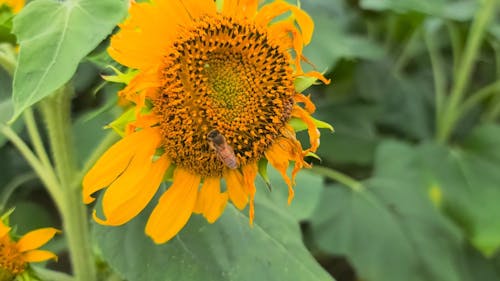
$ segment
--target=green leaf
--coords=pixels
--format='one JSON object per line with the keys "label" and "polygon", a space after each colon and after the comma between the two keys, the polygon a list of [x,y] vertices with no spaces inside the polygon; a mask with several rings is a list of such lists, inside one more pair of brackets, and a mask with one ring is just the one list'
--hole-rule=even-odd
{"label": "green leaf", "polygon": [[463,149],[447,149],[442,147],[429,145],[422,147],[419,152],[426,173],[431,181],[438,183],[442,191],[445,208],[447,212],[466,232],[472,244],[486,256],[491,256],[500,249],[500,207],[498,200],[500,193],[498,186],[500,179],[500,162],[498,158],[497,146],[487,145],[495,141],[500,141],[499,127],[487,126],[479,129],[473,133]]}
{"label": "green leaf", "polygon": [[333,163],[354,164],[364,165],[369,164],[373,161],[374,150],[378,142],[378,138],[376,134],[375,119],[377,112],[373,106],[361,105],[346,103],[323,105],[319,103],[318,109],[316,114],[318,118],[325,120],[327,122],[335,125],[335,134],[326,133],[321,135],[321,144],[317,152],[320,157],[327,162]]}
{"label": "green leaf", "polygon": [[375,281],[422,281],[451,281],[460,280],[460,261],[457,256],[460,252],[462,240],[459,230],[446,220],[412,182],[389,178],[377,177],[364,182],[364,188],[358,191],[339,185],[327,187],[321,197],[321,201],[312,219],[313,234],[320,249],[331,254],[345,256],[354,267],[360,279]]}
{"label": "green leaf", "polygon": [[467,237],[474,246],[486,256],[493,256],[500,249],[500,207],[498,200],[500,193],[498,186],[500,179],[500,155],[497,148],[500,141],[500,127],[496,125],[485,125],[478,128],[466,139],[462,148],[456,148],[452,149],[435,144],[429,143],[415,147],[385,143],[379,151],[376,164],[376,174],[380,176],[387,176],[394,175],[412,182],[420,182],[419,189],[428,192],[432,189],[437,189],[439,198],[438,203],[449,218],[462,228]]}
{"label": "green leaf", "polygon": [[[271,180],[273,188],[269,195],[279,207],[283,208],[290,212],[298,221],[304,221],[310,218],[320,199],[324,187],[323,184],[323,178],[307,170],[303,170],[298,173],[296,179],[296,183],[294,187],[295,196],[291,204],[287,205],[288,193],[288,188],[278,171],[271,167],[269,170],[270,181]],[[289,172],[290,174],[293,167],[289,167]],[[266,192],[263,190],[259,190],[259,192]]]}
{"label": "green leaf", "polygon": [[15,109],[13,119],[17,118],[23,110],[44,98],[65,84],[74,74],[80,60],[97,46],[112,30],[118,21],[125,16],[127,1],[121,0],[71,0],[65,1],[39,0],[29,4],[15,17],[13,30],[17,37],[21,47],[19,57],[19,61],[14,80],[13,101]]}
{"label": "green leaf", "polygon": [[468,20],[472,18],[478,5],[478,1],[472,0],[463,0],[459,1],[451,0],[361,0],[360,4],[362,8],[372,10],[379,11],[390,10],[401,13],[412,11],[445,18],[462,21]]}
{"label": "green leaf", "polygon": [[105,260],[123,277],[130,281],[157,281],[170,280],[187,281],[196,280],[213,281],[236,280],[240,281],[267,280],[333,280],[316,262],[302,243],[300,230],[296,220],[292,217],[287,209],[278,205],[267,197],[268,190],[260,184],[256,200],[256,220],[253,227],[249,226],[248,217],[229,204],[221,218],[213,224],[209,224],[200,215],[193,215],[187,225],[174,239],[163,245],[155,245],[144,233],[144,227],[149,212],[144,212],[126,225],[119,227],[107,227],[94,224],[94,237],[98,244]]}
{"label": "green leaf", "polygon": [[298,76],[294,81],[295,90],[300,93],[312,86],[317,80],[318,79],[314,77],[302,76]]}

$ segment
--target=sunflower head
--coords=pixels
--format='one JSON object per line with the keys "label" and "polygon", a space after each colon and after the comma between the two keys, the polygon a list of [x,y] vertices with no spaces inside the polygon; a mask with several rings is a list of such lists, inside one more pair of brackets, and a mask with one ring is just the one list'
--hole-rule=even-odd
{"label": "sunflower head", "polygon": [[11,227],[7,226],[0,218],[0,280],[13,280],[18,275],[25,271],[28,263],[33,262],[39,262],[51,259],[58,259],[52,252],[37,249],[47,243],[59,231],[53,228],[44,228],[32,231],[28,233],[16,241],[11,236]]}
{"label": "sunflower head", "polygon": [[[305,155],[316,151],[319,145],[319,133],[316,120],[310,116],[316,108],[309,98],[296,91],[295,81],[302,77],[312,77],[329,83],[319,72],[303,72],[301,65],[303,48],[311,39],[313,27],[312,19],[302,10],[283,1],[275,1],[258,8],[258,0],[225,0],[220,10],[212,0],[157,0],[150,3],[132,3],[129,18],[120,26],[121,30],[112,38],[109,53],[116,61],[136,70],[136,74],[119,96],[133,102],[134,108],[119,119],[124,138],[108,150],[88,173],[83,182],[85,203],[93,202],[93,192],[107,187],[102,203],[104,219],[94,216],[99,223],[110,225],[119,225],[125,223],[138,214],[153,197],[167,170],[173,171],[173,183],[162,196],[147,222],[146,233],[159,243],[168,241],[184,226],[193,212],[202,214],[210,222],[214,222],[221,214],[229,198],[239,210],[249,205],[250,223],[254,216],[255,177],[258,173],[258,164],[265,159],[281,173],[289,188],[289,202],[292,198],[294,177],[301,168],[310,166],[303,159]],[[303,149],[290,123],[292,119],[305,125],[309,133],[311,148]],[[291,177],[286,173],[290,162],[295,162]],[[225,182],[226,189],[221,191],[221,181]]]}

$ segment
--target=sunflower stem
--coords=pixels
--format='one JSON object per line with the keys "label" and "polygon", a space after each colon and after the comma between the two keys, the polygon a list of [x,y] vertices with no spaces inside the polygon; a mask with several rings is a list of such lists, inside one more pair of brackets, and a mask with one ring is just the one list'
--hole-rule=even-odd
{"label": "sunflower stem", "polygon": [[67,238],[75,279],[79,281],[91,281],[96,280],[96,272],[90,240],[88,221],[88,217],[85,206],[83,204],[79,185],[73,183],[76,175],[76,165],[74,148],[71,136],[72,136],[70,112],[71,98],[73,91],[71,86],[67,85],[55,92],[53,96],[45,99],[42,103],[42,111],[45,118],[55,166],[61,185],[64,197],[63,207],[60,211],[63,222],[64,232]]}
{"label": "sunflower stem", "polygon": [[42,139],[39,132],[35,119],[33,111],[31,108],[25,110],[23,115],[30,139],[37,155],[43,164],[44,166],[53,168],[49,158]]}
{"label": "sunflower stem", "polygon": [[314,166],[311,170],[312,172],[323,176],[338,182],[350,188],[354,191],[358,192],[363,191],[364,187],[361,182],[360,182],[345,174],[339,171],[330,168],[318,166]]}
{"label": "sunflower stem", "polygon": [[75,279],[71,276],[67,274],[61,272],[48,269],[41,267],[36,266],[32,267],[35,272],[42,280],[61,281],[74,281]]}
{"label": "sunflower stem", "polygon": [[47,189],[49,193],[60,209],[64,201],[64,197],[60,189],[60,185],[55,174],[53,170],[48,168],[44,166],[41,162],[22,139],[9,127],[5,125],[0,123],[0,131],[17,149],[33,169],[38,176],[41,180]]}
{"label": "sunflower stem", "polygon": [[457,74],[449,97],[438,122],[437,140],[441,143],[446,142],[450,136],[454,128],[456,123],[460,118],[462,114],[460,106],[468,86],[475,61],[487,26],[495,11],[497,0],[485,0],[476,14],[471,26],[468,36],[463,55],[460,61]]}

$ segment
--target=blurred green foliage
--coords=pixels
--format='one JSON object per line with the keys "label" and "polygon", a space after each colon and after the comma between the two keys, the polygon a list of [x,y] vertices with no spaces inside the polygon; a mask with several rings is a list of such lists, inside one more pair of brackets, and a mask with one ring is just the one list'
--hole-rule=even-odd
{"label": "blurred green foliage", "polygon": [[[499,5],[492,11],[466,81],[460,81],[474,27],[487,12],[482,7],[492,0],[305,0],[300,4],[315,20],[315,35],[304,53],[315,66],[304,66],[326,72],[332,80],[331,85],[310,87],[307,91],[318,106],[315,117],[335,126],[335,134],[323,129],[319,154],[323,161],[312,160],[317,168],[298,174],[295,199],[290,207],[286,203],[286,188],[275,171],[269,170],[273,190],[269,192],[263,181],[258,182],[255,227],[249,228],[247,217],[229,205],[220,221],[210,225],[199,217],[194,217],[176,239],[161,247],[155,246],[143,232],[148,210],[125,226],[114,228],[93,225],[93,233],[102,261],[127,280],[331,280],[325,269],[339,281],[363,280],[368,281],[491,281],[500,280],[500,125],[500,24]],[[101,74],[110,72],[105,66],[112,63],[105,51],[107,40],[95,47],[123,15],[124,2],[112,9],[105,5],[87,5],[81,11],[69,5],[52,19],[39,13],[55,10],[49,0],[32,4],[17,20],[20,43],[41,32],[43,42],[29,45],[19,59],[27,68],[21,69],[18,79],[31,82],[17,89],[21,96],[29,96],[16,105],[19,112],[71,79],[76,91],[73,105],[74,133],[80,166],[107,135],[102,129],[117,115],[112,107],[119,85],[102,84]],[[32,195],[41,190],[41,186],[29,177],[30,170],[13,148],[0,136],[0,200],[18,208],[12,220],[27,229],[59,223],[47,197],[35,201]],[[465,83],[464,94],[449,137],[440,137],[451,94],[461,82]],[[8,72],[0,68],[0,122],[6,122],[12,115],[11,78]],[[12,16],[0,9],[0,42],[12,42]],[[19,32],[32,24],[34,18],[45,18],[29,33]],[[44,48],[43,60],[27,61]],[[346,260],[349,266],[348,271],[336,271]],[[61,52],[52,52],[54,41],[61,45]],[[107,19],[103,28],[92,19]],[[18,122],[15,130],[22,132],[22,124]],[[70,19],[63,24],[58,24],[66,15]],[[30,67],[34,67],[38,74],[31,76]],[[71,38],[61,37],[67,31]],[[74,30],[74,26],[89,28]]]}

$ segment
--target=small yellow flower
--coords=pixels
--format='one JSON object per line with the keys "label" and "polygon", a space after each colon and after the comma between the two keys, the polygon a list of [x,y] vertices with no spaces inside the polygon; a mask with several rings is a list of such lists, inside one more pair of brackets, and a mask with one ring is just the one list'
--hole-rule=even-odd
{"label": "small yellow flower", "polygon": [[42,250],[37,249],[47,243],[59,230],[52,228],[44,228],[32,231],[26,234],[17,241],[17,242],[12,239],[9,233],[11,228],[7,226],[0,220],[0,281],[13,280],[15,276],[23,272],[26,268],[28,262],[39,262],[51,259],[57,259],[56,255],[50,251]]}
{"label": "small yellow flower", "polygon": [[14,13],[18,13],[24,6],[25,4],[25,0],[0,0],[0,7],[4,5],[5,5],[11,8]]}
{"label": "small yellow flower", "polygon": [[[137,74],[119,95],[133,102],[135,109],[134,119],[127,123],[124,138],[109,149],[97,162],[83,180],[84,203],[94,202],[93,193],[107,187],[102,199],[103,220],[94,213],[95,220],[104,225],[120,225],[129,221],[145,208],[154,195],[168,170],[173,170],[173,183],[161,197],[148,220],[145,231],[157,243],[164,243],[176,235],[188,221],[193,212],[202,214],[210,223],[217,221],[229,199],[240,211],[249,205],[249,216],[251,224],[254,216],[255,179],[258,173],[260,161],[266,160],[281,173],[289,188],[289,203],[292,199],[294,179],[297,172],[308,165],[302,158],[318,149],[320,134],[311,115],[316,108],[310,99],[295,90],[294,81],[299,77],[310,76],[329,83],[322,75],[314,71],[305,73],[301,67],[303,46],[309,43],[312,37],[313,23],[310,17],[298,7],[279,0],[258,8],[258,0],[225,0],[222,9],[218,10],[213,0],[158,0],[145,3],[132,3],[129,11],[130,17],[120,25],[121,30],[112,38],[108,52],[117,62],[137,70]],[[289,122],[293,118],[298,119],[307,125],[311,147],[304,151]],[[291,178],[286,172],[290,162],[295,162]]]}

